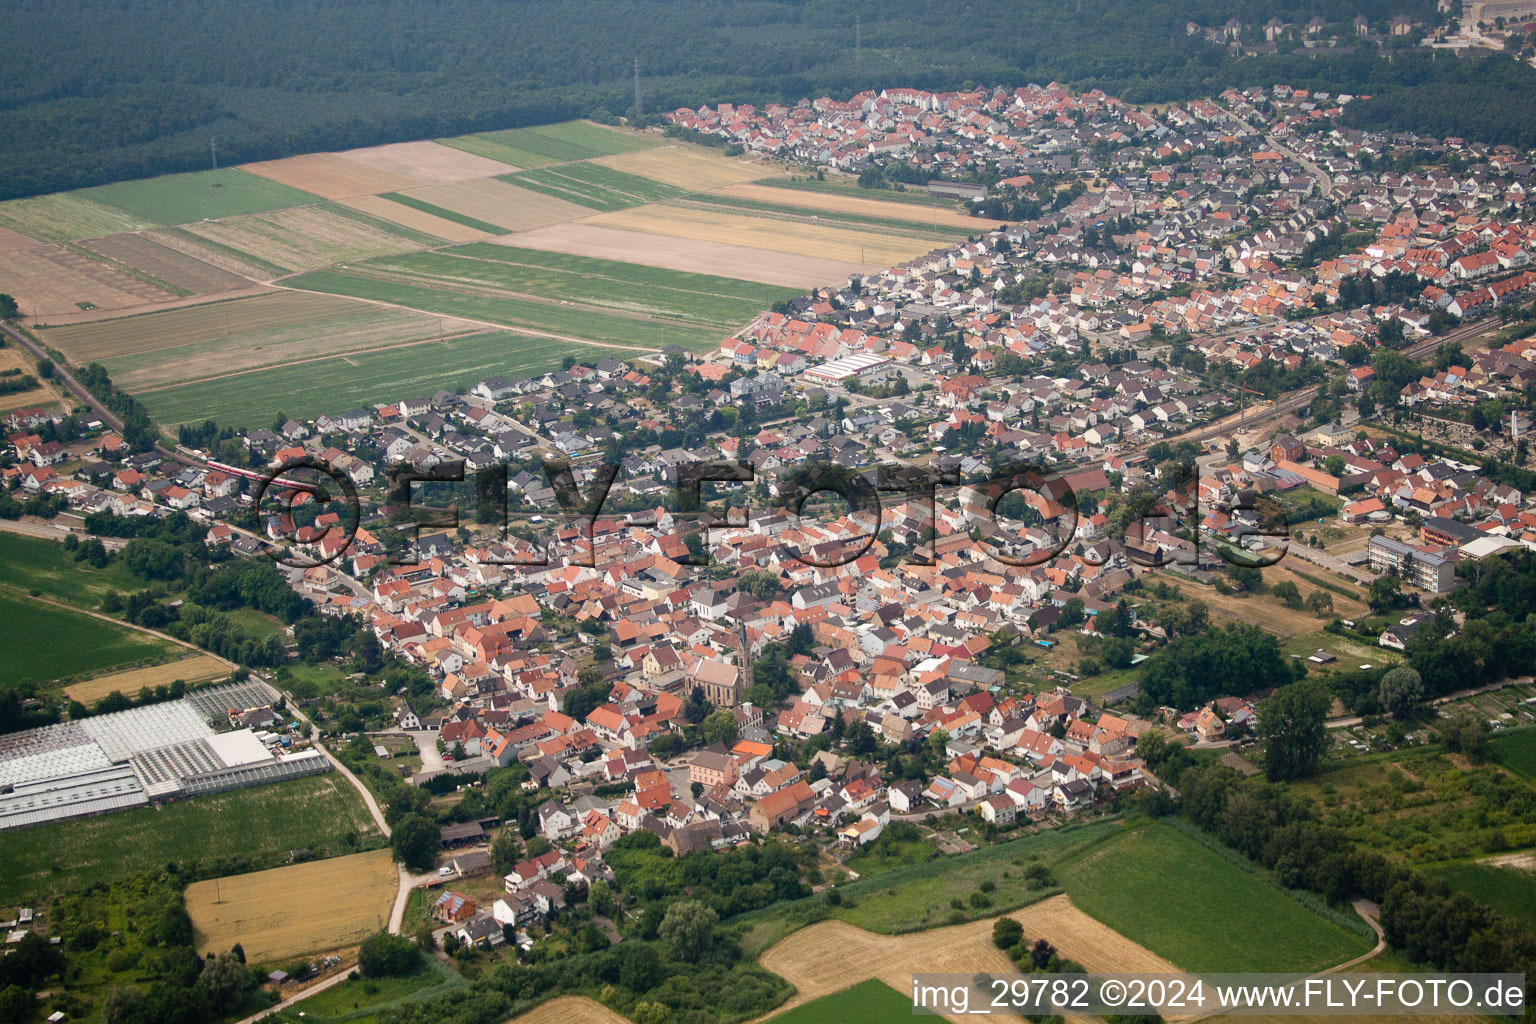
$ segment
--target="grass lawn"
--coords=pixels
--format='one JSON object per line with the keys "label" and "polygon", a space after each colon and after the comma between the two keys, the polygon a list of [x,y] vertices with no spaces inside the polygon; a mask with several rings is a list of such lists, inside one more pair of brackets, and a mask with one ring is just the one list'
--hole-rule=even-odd
{"label": "grass lawn", "polygon": [[172,645],[117,625],[8,592],[0,592],[0,647],[7,651],[5,671],[0,676],[0,686],[49,682],[138,664],[168,660],[176,649]]}
{"label": "grass lawn", "polygon": [[[345,853],[381,844],[376,828],[355,790],[339,774],[333,773],[172,803],[0,834],[0,862],[7,866],[0,874],[0,904],[37,902],[44,895],[125,879],[141,872],[163,870],[167,864],[196,862],[222,875],[286,864],[291,849],[309,849],[319,856]],[[345,844],[348,833],[358,838],[355,848]]]}
{"label": "grass lawn", "polygon": [[[717,346],[721,340],[720,331],[669,324],[561,305],[558,301],[545,302],[516,298],[463,294],[448,285],[437,287],[377,279],[355,274],[325,270],[299,275],[285,280],[286,285],[313,291],[394,303],[415,309],[498,324],[514,329],[525,328],[603,344],[636,345],[658,349],[674,343],[697,352]],[[608,352],[595,352],[591,358],[600,358]]]}
{"label": "grass lawn", "polygon": [[1529,929],[1536,929],[1536,867],[1501,866],[1491,864],[1461,863],[1425,868],[1428,873],[1445,879],[1454,891],[1464,892],[1477,901],[1500,913],[1519,920]]}
{"label": "grass lawn", "polygon": [[873,978],[836,993],[821,997],[771,1019],[772,1024],[885,1024],[912,1016],[912,999]]}
{"label": "grass lawn", "polygon": [[125,593],[143,588],[144,584],[118,562],[96,570],[83,562],[77,562],[59,541],[0,532],[0,562],[5,568],[3,584],[25,592],[38,591],[41,596],[90,610],[98,610],[102,598],[110,589]]}
{"label": "grass lawn", "polygon": [[1501,765],[1531,781],[1536,783],[1536,728],[1529,728],[1496,736],[1487,743],[1488,756]]}
{"label": "grass lawn", "polygon": [[1133,826],[1123,833],[1078,855],[1055,869],[1070,898],[1082,911],[1183,968],[1196,972],[1241,971],[1283,972],[1312,970],[1344,961],[1368,950],[1371,943],[1293,900],[1290,896],[1168,824],[1149,822]]}
{"label": "grass lawn", "polygon": [[320,202],[319,197],[233,167],[216,170],[167,175],[149,179],[116,183],[82,190],[77,194],[161,225],[170,226],[246,214],[263,212]]}
{"label": "grass lawn", "polygon": [[361,352],[293,365],[274,367],[235,376],[177,385],[138,394],[159,426],[168,427],[212,418],[221,424],[244,428],[267,424],[279,409],[292,417],[308,419],[325,412],[336,413],[355,406],[400,399],[442,388],[457,391],[491,375],[524,376],[559,368],[563,357],[574,353],[594,361],[610,354],[623,359],[636,354],[629,350],[581,347],[561,340],[504,332],[488,332],[439,342],[403,346],[372,352]]}

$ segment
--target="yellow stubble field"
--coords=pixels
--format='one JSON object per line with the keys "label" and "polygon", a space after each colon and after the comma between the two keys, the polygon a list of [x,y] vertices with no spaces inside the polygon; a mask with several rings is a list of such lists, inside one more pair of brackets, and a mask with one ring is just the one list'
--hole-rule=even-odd
{"label": "yellow stubble field", "polygon": [[268,962],[333,950],[353,944],[386,926],[398,885],[398,873],[388,849],[373,851],[194,883],[186,890],[186,905],[194,927],[199,954],[226,950],[240,942],[250,962]]}
{"label": "yellow stubble field", "polygon": [[751,159],[726,157],[701,148],[673,146],[655,148],[595,158],[589,162],[647,178],[690,191],[707,190],[742,182],[755,180],[781,173],[771,166]]}
{"label": "yellow stubble field", "polygon": [[778,220],[709,210],[662,205],[652,205],[595,216],[585,223],[653,234],[730,244],[821,259],[881,267],[889,266],[933,250],[934,243],[871,231]]}

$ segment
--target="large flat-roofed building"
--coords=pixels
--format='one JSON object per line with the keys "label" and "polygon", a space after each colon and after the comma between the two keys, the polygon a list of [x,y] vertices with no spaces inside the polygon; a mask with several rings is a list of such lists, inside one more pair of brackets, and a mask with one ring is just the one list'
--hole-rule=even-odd
{"label": "large flat-roofed building", "polygon": [[1458,585],[1455,573],[1456,559],[1454,555],[1431,549],[1417,547],[1388,536],[1381,535],[1371,538],[1368,549],[1370,567],[1378,573],[1396,573],[1403,581],[1434,595],[1448,593]]}
{"label": "large flat-roofed building", "polygon": [[330,763],[319,751],[275,752],[276,740],[248,729],[227,730],[231,713],[276,703],[279,695],[264,684],[249,682],[201,689],[183,699],[0,736],[0,831],[101,814],[161,801],[214,793],[330,771]]}
{"label": "large flat-roofed building", "polygon": [[819,383],[834,384],[843,383],[850,379],[856,379],[861,382],[885,379],[891,363],[888,358],[870,353],[854,353],[808,369],[802,376]]}

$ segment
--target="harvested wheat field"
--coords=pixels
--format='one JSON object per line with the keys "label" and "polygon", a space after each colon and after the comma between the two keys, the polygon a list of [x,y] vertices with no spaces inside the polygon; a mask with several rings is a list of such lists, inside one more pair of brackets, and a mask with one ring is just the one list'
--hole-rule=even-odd
{"label": "harvested wheat field", "polygon": [[378,196],[361,196],[340,201],[341,205],[412,230],[432,235],[450,242],[465,242],[483,239],[487,237],[485,232]]}
{"label": "harvested wheat field", "polygon": [[83,197],[76,193],[56,193],[47,195],[0,202],[0,226],[30,237],[46,241],[65,241],[135,230],[152,226],[148,221],[141,220],[127,212]]}
{"label": "harvested wheat field", "polygon": [[38,381],[38,385],[28,390],[0,396],[0,413],[15,409],[48,405],[62,400],[52,381],[39,380],[36,375],[36,361],[23,351],[12,345],[0,350],[0,370],[16,369]]}
{"label": "harvested wheat field", "polygon": [[399,234],[361,214],[350,214],[345,208],[328,204],[300,207],[187,225],[185,230],[199,237],[246,254],[262,262],[295,272],[316,269],[338,263],[422,248],[428,239],[413,237],[403,227]]}
{"label": "harvested wheat field", "polygon": [[90,706],[114,691],[130,696],[136,695],[142,687],[167,685],[178,679],[186,683],[204,682],[227,675],[234,666],[210,655],[198,655],[160,665],[108,674],[68,686],[64,691],[66,697]]}
{"label": "harvested wheat field", "polygon": [[387,925],[400,877],[388,849],[193,883],[185,892],[186,905],[194,927],[199,954],[225,950],[240,942],[251,962],[267,962],[332,950],[356,943]]}
{"label": "harvested wheat field", "polygon": [[139,280],[76,252],[54,245],[0,253],[0,280],[5,282],[4,290],[15,297],[24,315],[36,319],[60,313],[76,312],[83,308],[118,309],[176,297],[173,293]]}
{"label": "harvested wheat field", "polygon": [[0,227],[0,252],[8,252],[39,247],[45,243],[5,227]]}
{"label": "harvested wheat field", "polygon": [[241,165],[241,169],[329,200],[398,190],[415,186],[421,182],[332,153],[316,153]]}
{"label": "harvested wheat field", "polygon": [[246,279],[216,267],[194,257],[163,246],[140,234],[125,233],[84,240],[82,246],[194,294],[218,293],[247,286],[250,282]]}
{"label": "harvested wheat field", "polygon": [[579,996],[562,996],[548,1001],[512,1019],[518,1024],[630,1024],[629,1020],[590,998]]}
{"label": "harvested wheat field", "polygon": [[654,205],[599,215],[587,221],[595,225],[722,243],[883,268],[925,253],[936,247],[934,243],[870,231],[761,218],[709,210],[660,205]]}
{"label": "harvested wheat field", "polygon": [[1002,222],[969,216],[959,211],[911,203],[896,202],[794,189],[779,188],[754,184],[735,184],[712,190],[712,194],[760,202],[862,216],[963,228],[981,231],[999,226]]}
{"label": "harvested wheat field", "polygon": [[475,178],[486,178],[519,170],[514,166],[430,141],[412,141],[343,151],[338,155],[388,173],[396,174],[423,184],[439,184]]}
{"label": "harvested wheat field", "polygon": [[[788,980],[798,990],[776,1013],[875,977],[901,993],[911,991],[913,973],[1015,973],[1014,964],[990,941],[995,917],[961,925],[896,936],[878,935],[839,921],[821,922],[792,933],[761,954],[760,964]],[[1083,964],[1088,970],[1123,973],[1179,973],[1177,967],[1080,912],[1064,894],[1005,915],[1021,922],[1027,942],[1044,936],[1064,955]]]}
{"label": "harvested wheat field", "polygon": [[188,345],[245,333],[296,326],[345,315],[356,310],[360,304],[347,298],[281,290],[227,303],[213,303],[85,324],[50,328],[45,331],[45,343],[63,352],[72,362],[82,365],[90,362]]}
{"label": "harvested wheat field", "polygon": [[655,148],[595,158],[589,162],[644,177],[690,191],[701,191],[747,181],[758,180],[778,173],[774,168],[753,160],[726,157],[706,150],[673,146]]}
{"label": "harvested wheat field", "polygon": [[807,288],[840,283],[850,276],[875,269],[865,265],[768,251],[724,243],[669,237],[578,222],[522,232],[492,240],[499,244],[618,261],[678,271],[709,274],[786,287]]}
{"label": "harvested wheat field", "polygon": [[343,297],[312,293],[283,291],[232,301],[44,331],[46,340],[78,362],[101,361],[120,387],[141,392],[175,383],[225,375],[251,369],[321,357],[384,349],[407,343],[455,336],[477,328],[455,319],[388,307]]}
{"label": "harvested wheat field", "polygon": [[572,220],[589,215],[591,211],[584,207],[492,178],[463,181],[416,189],[402,193],[407,197],[512,231],[519,231]]}

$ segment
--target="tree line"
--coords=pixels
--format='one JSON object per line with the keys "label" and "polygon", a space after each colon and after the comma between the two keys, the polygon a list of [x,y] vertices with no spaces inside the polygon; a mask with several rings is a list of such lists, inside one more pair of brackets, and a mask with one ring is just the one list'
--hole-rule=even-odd
{"label": "tree line", "polygon": [[[1234,7],[1201,0],[1021,0],[1003,13],[966,13],[922,0],[816,0],[808,3],[609,0],[506,5],[489,0],[441,0],[425,18],[418,4],[389,0],[363,5],[294,5],[281,0],[259,0],[214,14],[192,0],[136,0],[104,6],[81,0],[21,0],[8,9],[11,45],[30,59],[0,63],[0,105],[7,144],[0,153],[0,199],[211,166],[213,142],[222,165],[307,152],[540,124],[589,115],[612,121],[611,111],[648,114],[701,103],[786,101],[897,85],[947,91],[979,84],[1061,81],[1145,103],[1214,94],[1229,85],[1291,84],[1381,96],[1401,90],[1413,100],[1374,100],[1351,115],[1397,128],[1402,123],[1513,142],[1531,131],[1527,95],[1517,88],[1532,72],[1505,59],[1502,71],[1426,62],[1409,50],[1390,61],[1357,40],[1351,52],[1243,57],[1185,30],[1188,22],[1217,27],[1234,14],[1252,26],[1273,17],[1300,24],[1318,13],[1342,28],[1358,12],[1378,23],[1400,12],[1428,24],[1438,18],[1433,0],[1257,0]],[[642,62],[641,110],[634,111],[633,61]]]}

